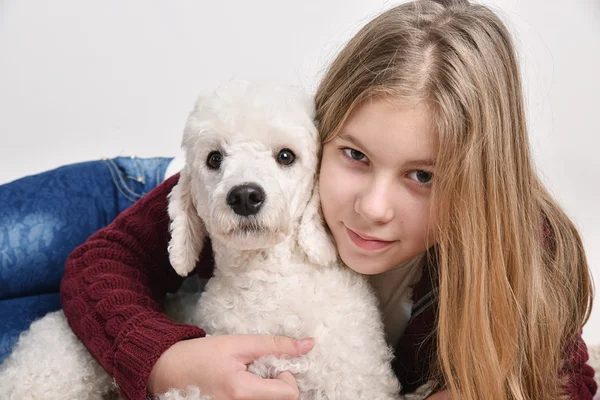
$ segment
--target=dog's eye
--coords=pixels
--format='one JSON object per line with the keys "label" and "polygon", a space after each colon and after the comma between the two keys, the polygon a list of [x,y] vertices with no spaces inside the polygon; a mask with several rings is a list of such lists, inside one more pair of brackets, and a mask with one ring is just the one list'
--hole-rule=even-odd
{"label": "dog's eye", "polygon": [[293,163],[295,161],[296,157],[294,153],[289,149],[286,148],[281,150],[280,151],[277,156],[277,162],[282,165],[289,165]]}
{"label": "dog's eye", "polygon": [[212,151],[208,156],[207,158],[206,165],[211,169],[215,170],[219,169],[221,164],[223,160],[223,156],[220,152],[216,151]]}

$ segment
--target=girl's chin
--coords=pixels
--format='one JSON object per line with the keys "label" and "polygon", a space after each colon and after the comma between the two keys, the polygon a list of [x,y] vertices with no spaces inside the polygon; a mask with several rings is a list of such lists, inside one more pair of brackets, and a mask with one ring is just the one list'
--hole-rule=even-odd
{"label": "girl's chin", "polygon": [[340,254],[340,257],[346,266],[358,273],[365,275],[375,275],[386,271],[391,269],[395,266],[393,265],[389,267],[381,262],[378,263],[374,260],[366,260],[361,257],[356,257]]}

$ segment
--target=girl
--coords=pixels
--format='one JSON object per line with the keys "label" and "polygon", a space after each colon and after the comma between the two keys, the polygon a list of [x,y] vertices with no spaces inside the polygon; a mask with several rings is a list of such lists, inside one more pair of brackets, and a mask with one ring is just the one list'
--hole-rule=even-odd
{"label": "girl", "polygon": [[[324,143],[320,177],[323,213],[344,262],[355,271],[370,275],[381,301],[388,339],[396,348],[395,370],[407,394],[427,383],[439,393],[430,398],[477,399],[592,399],[596,389],[580,332],[590,313],[592,289],[584,251],[576,229],[537,178],[530,158],[520,79],[514,48],[506,27],[488,8],[463,1],[419,0],[392,8],[366,25],[345,47],[331,65],[316,94],[317,119]],[[229,336],[204,338],[200,328],[174,324],[160,309],[166,292],[176,290],[182,282],[168,265],[167,248],[169,237],[166,198],[179,176],[174,176],[135,204],[108,227],[98,232],[68,258],[60,298],[72,328],[115,380],[125,398],[142,400],[146,395],[193,384],[219,399],[297,399],[294,377],[287,373],[268,381],[245,372],[245,365],[265,354],[297,356],[311,350],[312,341],[277,337]],[[210,276],[212,266],[206,253],[197,267],[200,275]],[[412,299],[401,298],[406,286],[412,286]]]}

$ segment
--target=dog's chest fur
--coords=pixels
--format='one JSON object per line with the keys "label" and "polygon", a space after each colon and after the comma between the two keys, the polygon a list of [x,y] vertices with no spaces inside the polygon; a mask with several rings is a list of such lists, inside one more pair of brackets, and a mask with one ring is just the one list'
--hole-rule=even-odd
{"label": "dog's chest fur", "polygon": [[287,244],[270,249],[268,253],[245,255],[218,245],[213,245],[217,267],[198,303],[191,322],[201,326],[210,335],[241,334],[282,335],[300,339],[310,337],[315,338],[315,347],[307,354],[297,359],[291,359],[263,356],[250,365],[248,370],[262,377],[274,377],[282,371],[291,371],[296,378],[302,400],[344,400],[348,399],[391,400],[397,398],[398,383],[389,366],[393,355],[385,341],[375,295],[366,279],[341,263],[324,267],[308,263],[303,254]]}
{"label": "dog's chest fur", "polygon": [[[210,334],[258,334],[283,335],[299,338],[308,337],[323,338],[332,335],[336,336],[354,329],[363,329],[358,324],[374,324],[372,320],[363,316],[373,314],[373,320],[377,320],[378,314],[376,299],[366,280],[343,265],[338,264],[327,267],[321,267],[308,263],[302,254],[290,249],[289,245],[274,248],[266,252],[236,253],[228,249],[220,252],[218,244],[215,248],[216,271],[214,276],[208,283],[199,303],[193,322],[201,326]],[[348,318],[355,310],[362,318]]]}

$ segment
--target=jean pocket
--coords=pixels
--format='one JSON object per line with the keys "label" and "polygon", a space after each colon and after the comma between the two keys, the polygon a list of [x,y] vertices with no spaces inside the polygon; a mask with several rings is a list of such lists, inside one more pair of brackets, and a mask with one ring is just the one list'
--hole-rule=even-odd
{"label": "jean pocket", "polygon": [[144,171],[137,157],[132,156],[130,157],[120,157],[109,159],[102,159],[102,160],[108,168],[114,183],[117,189],[126,199],[135,202],[146,193],[146,178],[144,174]]}

